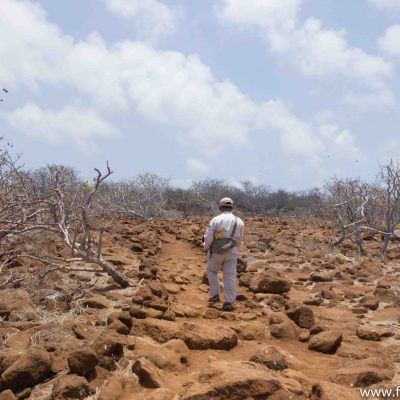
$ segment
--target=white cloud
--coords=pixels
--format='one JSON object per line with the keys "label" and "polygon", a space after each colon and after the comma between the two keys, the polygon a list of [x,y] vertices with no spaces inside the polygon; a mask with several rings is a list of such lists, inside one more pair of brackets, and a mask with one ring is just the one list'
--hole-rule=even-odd
{"label": "white cloud", "polygon": [[69,140],[75,143],[81,152],[85,153],[92,152],[96,149],[96,140],[99,136],[107,137],[116,135],[115,129],[101,118],[95,110],[82,108],[66,107],[59,111],[47,110],[42,109],[34,103],[29,103],[24,106],[15,110],[6,117],[9,123],[12,127],[28,136],[39,138],[40,140],[49,141],[55,143],[61,143]]}
{"label": "white cloud", "polygon": [[217,12],[221,18],[231,21],[243,26],[252,26],[257,25],[262,28],[266,26],[271,27],[283,27],[292,28],[301,4],[301,0],[246,0],[246,3],[241,0],[222,0],[217,7]]}
{"label": "white cloud", "polygon": [[[102,135],[113,132],[111,126],[98,116],[108,116],[118,113],[128,115],[133,111],[150,120],[158,123],[161,130],[166,127],[176,131],[187,145],[209,156],[217,155],[233,146],[239,147],[248,146],[253,132],[264,135],[267,142],[272,134],[279,135],[284,154],[308,157],[315,166],[329,144],[323,141],[316,128],[297,117],[280,100],[273,100],[262,103],[254,101],[245,95],[231,81],[218,81],[209,69],[196,55],[185,55],[179,52],[156,50],[146,43],[127,41],[108,46],[98,34],[93,34],[78,42],[63,34],[53,25],[47,21],[45,13],[37,6],[28,1],[0,0],[0,32],[2,39],[0,50],[0,81],[6,83],[8,87],[40,88],[43,83],[56,89],[64,87],[75,90],[81,99],[88,97],[88,102],[99,111],[89,110],[90,123],[74,130],[68,120],[74,120],[79,126],[80,117],[84,121],[84,112],[68,107],[58,111],[39,110],[38,106],[28,105],[16,111],[9,121],[16,128],[28,133],[28,126],[32,122],[31,134],[37,130],[41,135],[53,140],[60,136],[79,144],[81,138],[83,145],[87,146],[90,140],[95,140],[95,131]],[[296,9],[286,12],[292,16]],[[282,0],[286,5],[291,2]],[[280,20],[285,24],[283,15]]]}
{"label": "white cloud", "polygon": [[389,27],[386,31],[384,36],[379,40],[379,44],[382,51],[392,56],[400,56],[400,24],[396,24]]}
{"label": "white cloud", "polygon": [[57,27],[46,22],[46,15],[39,5],[30,1],[20,2],[9,0],[0,0],[0,35],[2,39],[0,49],[0,82],[6,82],[9,86],[27,86],[31,88],[37,88],[38,81],[45,83],[55,83],[59,80],[65,55],[69,53],[73,39],[61,33]]}
{"label": "white cloud", "polygon": [[352,134],[347,130],[342,130],[334,124],[325,124],[320,126],[320,133],[322,137],[326,139],[327,147],[326,154],[329,156],[342,157],[356,161],[366,161],[365,157],[358,148],[354,145],[354,138]]}
{"label": "white cloud", "polygon": [[313,128],[308,124],[291,114],[282,101],[271,101],[263,104],[261,112],[259,114],[259,120],[257,121],[260,125],[260,129],[266,127],[275,130],[280,133],[280,140],[284,153],[303,156],[313,158],[314,162],[324,150],[324,144],[317,135],[313,132]]}
{"label": "white cloud", "polygon": [[321,21],[313,17],[309,18],[303,23],[299,23],[298,14],[301,0],[287,0],[283,1],[275,0],[268,1],[260,0],[249,0],[245,2],[237,0],[221,0],[218,14],[223,20],[237,24],[241,26],[254,27],[265,40],[271,52],[284,57],[297,69],[305,75],[323,78],[337,75],[357,81],[373,91],[382,89],[385,85],[385,78],[391,77],[393,73],[392,65],[381,57],[369,54],[359,48],[351,46],[348,42],[345,30],[335,30],[324,27]]}
{"label": "white cloud", "polygon": [[343,99],[344,103],[347,104],[356,109],[363,110],[374,108],[376,109],[377,107],[382,108],[386,107],[386,108],[394,106],[396,101],[394,96],[392,92],[387,88],[383,87],[384,88],[378,89],[374,92],[367,92],[357,91],[359,92],[349,91],[345,92]]}
{"label": "white cloud", "polygon": [[141,34],[144,38],[154,40],[172,33],[175,31],[177,22],[177,16],[175,12],[162,2],[157,0],[101,0],[111,12],[121,18],[128,20],[133,20],[138,23]]}
{"label": "white cloud", "polygon": [[202,174],[206,174],[210,172],[211,170],[210,166],[196,159],[190,158],[186,160],[186,164],[187,166],[192,172]]}
{"label": "white cloud", "polygon": [[390,11],[388,12],[396,11],[400,11],[400,1],[398,0],[369,0],[370,4],[379,9],[385,11]]}

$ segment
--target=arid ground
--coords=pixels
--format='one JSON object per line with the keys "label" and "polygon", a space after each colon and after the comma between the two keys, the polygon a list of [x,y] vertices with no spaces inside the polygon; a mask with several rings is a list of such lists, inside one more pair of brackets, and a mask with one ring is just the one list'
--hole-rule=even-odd
{"label": "arid ground", "polygon": [[[68,269],[50,272],[50,267],[29,259],[13,264],[1,272],[5,283],[7,274],[18,273],[24,280],[1,285],[0,294],[0,345],[1,399],[33,399],[172,400],[318,399],[329,400],[361,399],[360,388],[394,388],[400,384],[400,286],[400,252],[396,243],[392,243],[388,255],[381,257],[381,237],[366,238],[366,256],[359,256],[353,243],[347,241],[339,248],[331,248],[332,231],[320,223],[299,218],[246,218],[246,242],[240,254],[237,303],[234,312],[222,312],[222,303],[209,307],[207,281],[204,276],[206,259],[200,243],[208,219],[159,220],[140,223],[133,220],[119,220],[105,231],[104,257],[130,280],[131,287],[120,288],[96,266],[71,258]],[[49,256],[69,257],[60,239],[49,236],[45,241],[16,244],[27,249],[42,245]]]}

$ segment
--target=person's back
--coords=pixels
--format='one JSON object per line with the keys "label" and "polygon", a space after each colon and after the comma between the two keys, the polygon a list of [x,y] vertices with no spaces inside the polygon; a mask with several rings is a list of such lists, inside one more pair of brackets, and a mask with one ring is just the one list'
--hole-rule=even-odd
{"label": "person's back", "polygon": [[[217,276],[222,267],[224,279],[224,304],[223,309],[230,312],[233,308],[232,304],[236,298],[236,269],[238,253],[238,248],[242,243],[244,231],[244,222],[232,213],[233,207],[233,201],[229,198],[223,198],[220,202],[220,208],[221,214],[215,217],[211,220],[204,237],[204,248],[208,255],[207,270],[210,289],[210,298],[209,302],[214,303],[219,301],[219,284]],[[225,251],[225,244],[219,248],[213,245],[219,241],[224,242],[220,239],[224,239],[229,243]],[[214,251],[220,249],[220,252]],[[234,239],[230,241],[226,239]]]}
{"label": "person's back", "polygon": [[[233,239],[237,242],[237,246],[241,245],[243,234],[244,222],[238,217],[233,214],[232,211],[223,211],[221,214],[215,217],[211,220],[206,232],[205,237],[205,248],[209,249],[214,239],[229,238]],[[234,232],[233,229],[236,222],[236,228]],[[233,232],[233,236],[231,237],[232,233]]]}

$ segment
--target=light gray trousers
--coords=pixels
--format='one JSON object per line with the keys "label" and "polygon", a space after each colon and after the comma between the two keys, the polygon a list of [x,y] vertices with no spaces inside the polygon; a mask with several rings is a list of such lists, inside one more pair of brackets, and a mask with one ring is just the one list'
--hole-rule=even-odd
{"label": "light gray trousers", "polygon": [[209,256],[207,264],[207,273],[209,282],[210,298],[219,294],[219,288],[218,273],[222,268],[224,287],[224,302],[232,303],[235,301],[237,292],[236,281],[237,272],[236,268],[238,255],[237,248],[234,248],[225,253],[219,254],[216,253]]}

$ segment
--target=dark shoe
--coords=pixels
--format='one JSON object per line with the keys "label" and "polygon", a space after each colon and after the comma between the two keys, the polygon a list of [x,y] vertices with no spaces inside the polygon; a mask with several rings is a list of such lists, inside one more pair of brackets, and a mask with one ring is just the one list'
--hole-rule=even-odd
{"label": "dark shoe", "polygon": [[220,301],[220,299],[219,295],[215,295],[215,296],[209,298],[208,302],[211,303],[216,303]]}
{"label": "dark shoe", "polygon": [[223,305],[223,311],[224,311],[228,312],[233,311],[233,307],[232,303],[226,302]]}

